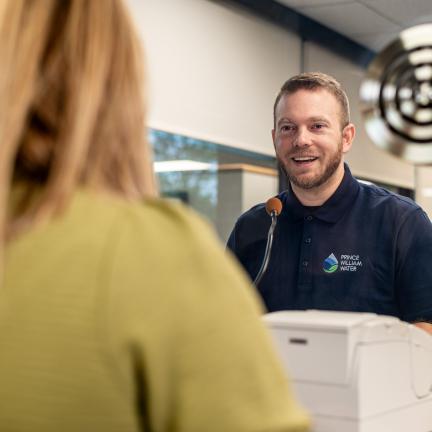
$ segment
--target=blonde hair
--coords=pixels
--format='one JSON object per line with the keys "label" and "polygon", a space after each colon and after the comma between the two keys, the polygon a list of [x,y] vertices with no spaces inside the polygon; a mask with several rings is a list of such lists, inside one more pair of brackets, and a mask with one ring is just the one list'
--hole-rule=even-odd
{"label": "blonde hair", "polygon": [[[50,219],[67,205],[74,191],[81,185],[114,193],[129,199],[136,199],[155,194],[155,186],[148,143],[146,139],[141,48],[122,0],[3,0],[0,11],[0,226],[3,230],[3,240],[6,232],[16,233],[41,220]],[[28,193],[18,214],[6,217],[11,187],[16,180],[21,180],[28,186]]]}

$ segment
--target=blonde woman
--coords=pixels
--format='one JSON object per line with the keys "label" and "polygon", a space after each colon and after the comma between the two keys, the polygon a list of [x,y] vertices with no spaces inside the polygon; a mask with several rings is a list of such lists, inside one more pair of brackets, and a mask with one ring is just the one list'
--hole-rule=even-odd
{"label": "blonde woman", "polygon": [[0,12],[0,215],[2,263],[0,294],[0,431],[39,432],[180,431],[191,432],[304,431],[308,420],[294,402],[259,318],[259,306],[243,275],[224,254],[205,225],[193,214],[155,198],[155,188],[145,136],[140,48],[121,0],[1,0]]}

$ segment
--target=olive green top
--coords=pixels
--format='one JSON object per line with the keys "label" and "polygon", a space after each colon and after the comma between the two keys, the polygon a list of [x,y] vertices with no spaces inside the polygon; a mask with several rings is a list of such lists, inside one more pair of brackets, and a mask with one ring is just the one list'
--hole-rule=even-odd
{"label": "olive green top", "polygon": [[283,373],[259,318],[260,306],[245,277],[217,243],[207,225],[183,207],[158,200],[137,204],[82,191],[77,193],[65,214],[51,222],[37,227],[13,241],[6,249],[4,284],[0,288],[0,431],[5,432],[77,432],[182,431],[187,432],[306,431],[307,419],[292,398]]}

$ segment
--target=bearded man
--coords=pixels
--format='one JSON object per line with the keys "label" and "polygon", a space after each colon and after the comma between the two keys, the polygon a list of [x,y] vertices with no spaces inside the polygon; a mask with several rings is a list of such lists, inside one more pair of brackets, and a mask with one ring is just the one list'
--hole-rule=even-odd
{"label": "bearded man", "polygon": [[[274,235],[273,247],[268,268],[257,288],[263,299],[268,311],[314,309],[371,312],[398,317],[403,320],[414,323],[432,333],[432,267],[429,263],[432,252],[432,225],[425,213],[414,201],[373,185],[365,185],[354,178],[344,160],[344,155],[350,150],[355,134],[355,126],[350,122],[348,97],[341,86],[333,77],[320,73],[304,73],[293,77],[284,83],[274,103],[274,127],[272,135],[276,156],[289,181],[289,189],[277,195],[283,206]],[[262,263],[270,221],[263,204],[259,204],[245,213],[238,219],[228,241],[228,245],[252,279],[256,277]]]}

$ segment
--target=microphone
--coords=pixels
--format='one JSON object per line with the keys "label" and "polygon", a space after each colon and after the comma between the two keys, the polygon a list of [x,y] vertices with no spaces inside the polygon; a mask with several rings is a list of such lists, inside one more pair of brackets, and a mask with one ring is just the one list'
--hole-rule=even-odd
{"label": "microphone", "polygon": [[261,280],[267,269],[270,257],[273,240],[273,235],[277,222],[277,218],[280,214],[282,210],[282,203],[279,198],[274,197],[267,200],[265,208],[267,212],[271,218],[271,224],[268,233],[266,246],[263,261],[260,269],[258,273],[253,282],[257,287]]}
{"label": "microphone", "polygon": [[274,197],[267,200],[266,205],[265,207],[268,214],[273,218],[273,214],[278,217],[282,210],[282,203],[279,198]]}

